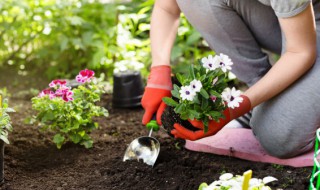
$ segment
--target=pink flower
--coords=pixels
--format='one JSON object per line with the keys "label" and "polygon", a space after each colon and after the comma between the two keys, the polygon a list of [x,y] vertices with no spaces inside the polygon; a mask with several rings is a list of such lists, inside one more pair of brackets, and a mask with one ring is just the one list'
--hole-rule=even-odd
{"label": "pink flower", "polygon": [[80,71],[78,75],[76,77],[76,81],[82,83],[90,82],[94,75],[95,74],[94,71],[86,69],[81,71]]}
{"label": "pink flower", "polygon": [[66,81],[65,80],[61,80],[57,79],[58,80],[53,80],[49,85],[49,87],[53,88],[57,86],[65,86],[66,85]]}
{"label": "pink flower", "polygon": [[62,86],[55,91],[55,95],[58,97],[63,97],[64,95],[65,94],[70,91],[70,88],[66,86]]}
{"label": "pink flower", "polygon": [[212,95],[211,94],[210,99],[214,102],[215,102],[217,98],[216,96]]}
{"label": "pink flower", "polygon": [[67,102],[72,101],[73,101],[73,92],[71,91],[67,91],[64,95],[63,93],[62,99]]}
{"label": "pink flower", "polygon": [[45,89],[44,90],[40,92],[38,96],[41,97],[45,97],[43,96],[49,95],[49,98],[52,99],[55,97],[55,93],[49,88]]}

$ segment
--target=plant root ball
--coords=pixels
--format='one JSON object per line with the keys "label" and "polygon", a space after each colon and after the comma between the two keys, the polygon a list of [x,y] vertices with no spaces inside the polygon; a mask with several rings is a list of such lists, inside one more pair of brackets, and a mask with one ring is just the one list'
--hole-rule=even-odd
{"label": "plant root ball", "polygon": [[174,108],[170,106],[167,106],[163,113],[161,117],[162,125],[163,127],[172,138],[174,136],[171,134],[171,130],[174,129],[174,124],[177,123],[178,123],[188,129],[193,131],[200,130],[196,128],[187,120],[182,120],[178,114],[174,112]]}

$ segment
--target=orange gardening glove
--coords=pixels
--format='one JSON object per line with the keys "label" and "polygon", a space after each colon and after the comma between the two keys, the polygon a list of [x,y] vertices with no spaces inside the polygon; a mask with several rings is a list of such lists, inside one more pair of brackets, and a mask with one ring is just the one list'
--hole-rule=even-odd
{"label": "orange gardening glove", "polygon": [[147,85],[144,92],[141,102],[142,106],[145,110],[142,121],[142,124],[146,125],[152,118],[154,114],[156,114],[157,122],[160,126],[162,124],[161,121],[161,115],[165,107],[166,106],[160,106],[163,97],[171,97],[172,84],[171,79],[171,67],[166,65],[159,65],[161,66],[157,66],[151,67],[151,69],[150,74],[148,78]]}
{"label": "orange gardening glove", "polygon": [[243,99],[239,106],[233,109],[229,108],[226,108],[223,113],[225,117],[226,118],[221,118],[218,122],[214,120],[210,120],[208,126],[208,130],[205,134],[204,130],[204,126],[203,122],[196,120],[189,120],[190,123],[195,127],[199,129],[200,130],[193,131],[188,129],[177,123],[174,124],[174,128],[175,129],[171,130],[171,134],[176,138],[179,138],[186,139],[194,141],[205,137],[214,135],[215,134],[220,130],[228,123],[232,120],[241,116],[250,111],[251,107],[251,104],[249,99],[247,96],[241,95]]}

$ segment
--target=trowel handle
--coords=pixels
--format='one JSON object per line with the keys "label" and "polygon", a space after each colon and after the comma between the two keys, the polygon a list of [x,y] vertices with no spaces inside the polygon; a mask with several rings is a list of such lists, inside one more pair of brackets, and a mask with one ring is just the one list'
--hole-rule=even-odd
{"label": "trowel handle", "polygon": [[159,125],[157,123],[156,119],[156,115],[153,115],[153,116],[149,123],[146,124],[147,129],[150,130],[152,129],[154,131],[158,131],[159,129]]}

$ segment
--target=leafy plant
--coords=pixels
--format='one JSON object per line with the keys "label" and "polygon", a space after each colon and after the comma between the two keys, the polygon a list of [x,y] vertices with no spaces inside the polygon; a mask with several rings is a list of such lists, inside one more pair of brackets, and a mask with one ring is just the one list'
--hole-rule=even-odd
{"label": "leafy plant", "polygon": [[109,112],[104,108],[95,104],[100,100],[100,97],[103,92],[103,87],[94,77],[94,72],[86,69],[80,72],[76,79],[81,85],[72,89],[66,85],[66,81],[62,80],[54,80],[49,85],[50,88],[44,90],[36,97],[32,98],[32,108],[38,112],[36,118],[40,123],[43,131],[48,130],[54,132],[53,142],[58,146],[59,150],[64,143],[70,141],[74,143],[83,145],[87,148],[91,148],[93,144],[93,141],[89,134],[94,130],[98,128],[98,123],[92,121],[94,117],[102,116],[107,117]]}
{"label": "leafy plant", "polygon": [[227,107],[236,108],[242,100],[240,96],[240,92],[234,89],[227,88],[228,77],[228,73],[231,68],[232,62],[227,55],[220,54],[213,57],[211,55],[202,59],[198,63],[189,65],[189,74],[182,75],[178,73],[175,78],[181,83],[181,87],[175,84],[173,90],[171,91],[173,98],[163,98],[163,101],[168,105],[174,107],[174,111],[180,115],[181,119],[185,120],[189,119],[193,120],[196,119],[204,122],[204,131],[207,131],[209,120],[214,120],[218,121],[220,118],[224,117],[223,112]]}
{"label": "leafy plant", "polygon": [[[9,113],[15,112],[15,110],[9,107],[8,106],[8,99],[4,99],[3,102],[1,102],[0,103],[0,139],[4,141],[5,143],[9,144],[8,136],[9,132],[12,132],[13,128],[11,124],[11,119]],[[1,107],[1,103],[3,104]],[[0,101],[1,101],[1,99],[0,97]],[[1,95],[0,96],[1,97]]]}

